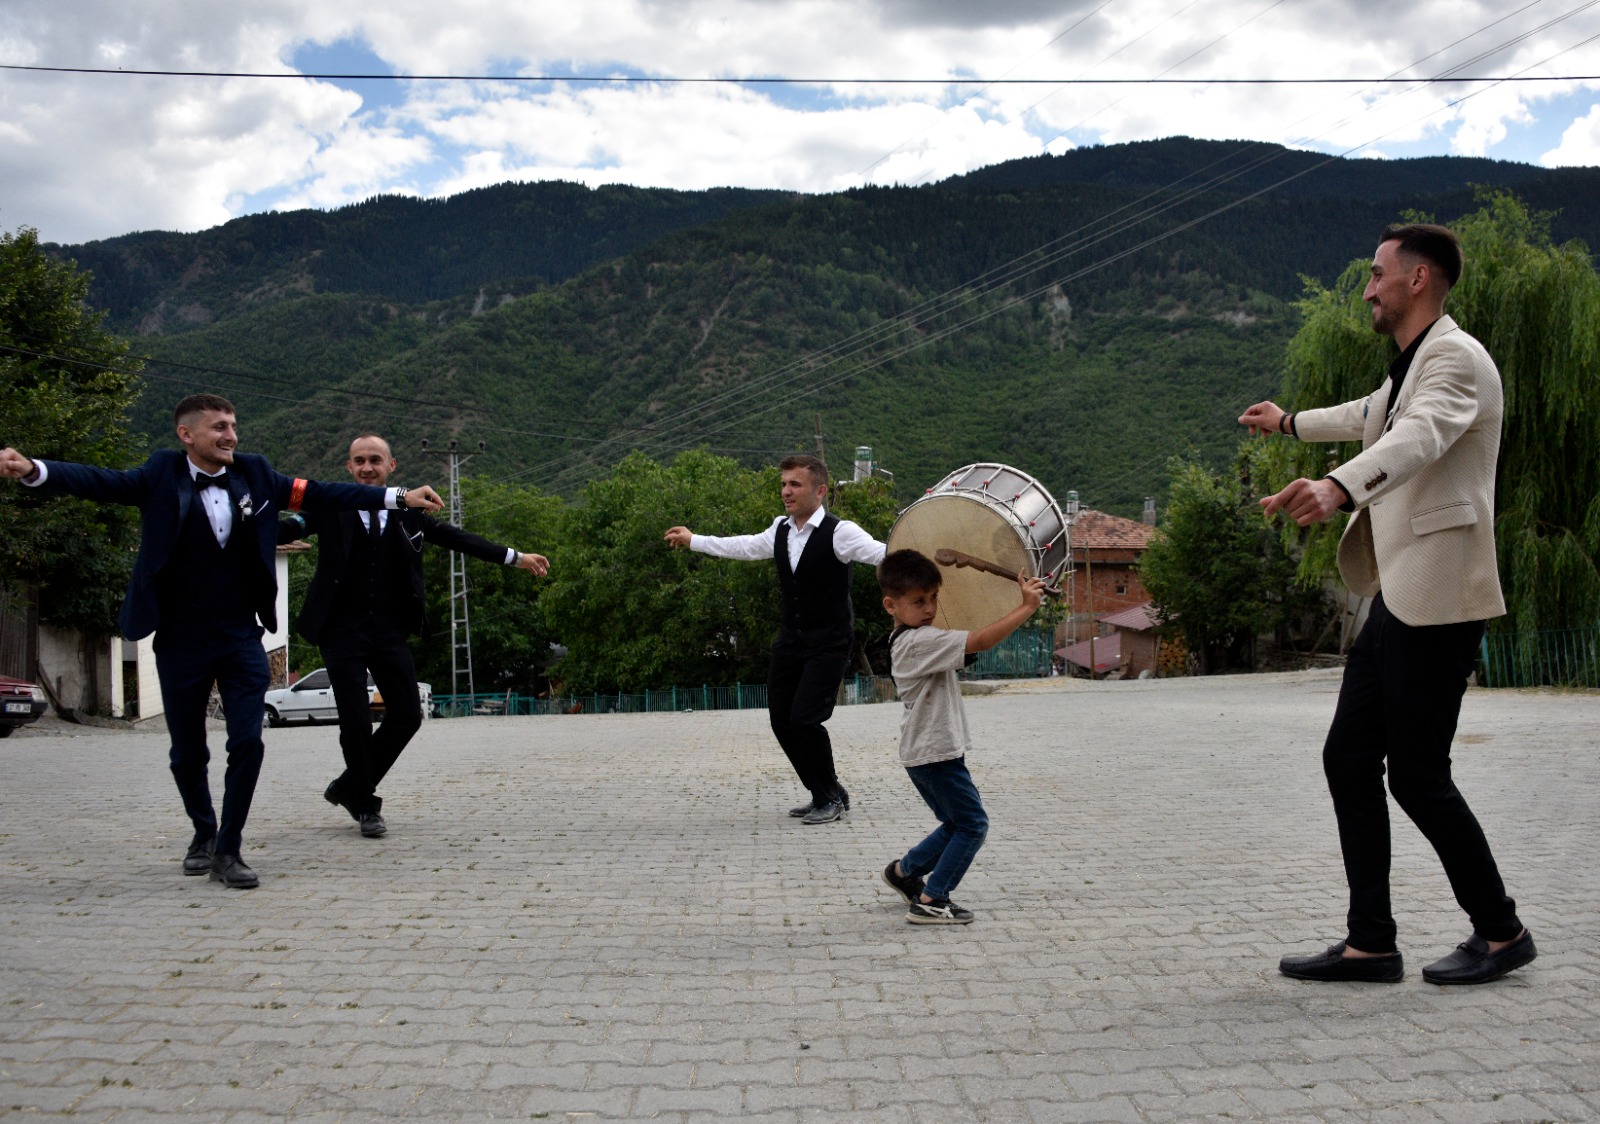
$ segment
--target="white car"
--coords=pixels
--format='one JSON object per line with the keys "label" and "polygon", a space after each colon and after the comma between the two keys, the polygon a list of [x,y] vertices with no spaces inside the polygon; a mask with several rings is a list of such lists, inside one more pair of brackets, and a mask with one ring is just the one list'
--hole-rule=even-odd
{"label": "white car", "polygon": [[[290,687],[266,692],[265,701],[264,724],[273,727],[280,727],[292,722],[315,724],[320,721],[337,722],[338,715],[328,672],[320,667]],[[367,683],[371,719],[375,721],[381,720],[384,712],[383,701],[369,672]],[[431,685],[419,682],[418,686],[424,718],[430,716],[432,701]]]}

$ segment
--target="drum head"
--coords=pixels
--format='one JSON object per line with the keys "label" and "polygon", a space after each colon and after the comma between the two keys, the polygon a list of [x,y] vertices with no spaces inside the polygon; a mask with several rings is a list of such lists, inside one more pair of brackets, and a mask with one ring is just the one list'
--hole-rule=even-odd
{"label": "drum head", "polygon": [[[906,508],[894,524],[886,544],[889,550],[914,549],[931,559],[939,549],[952,549],[991,561],[1010,570],[1037,576],[1035,559],[1017,526],[999,508],[970,493],[953,492],[928,495]],[[969,568],[941,566],[942,583],[935,623],[940,628],[971,631],[999,619],[1021,603],[1016,584],[998,576]]]}

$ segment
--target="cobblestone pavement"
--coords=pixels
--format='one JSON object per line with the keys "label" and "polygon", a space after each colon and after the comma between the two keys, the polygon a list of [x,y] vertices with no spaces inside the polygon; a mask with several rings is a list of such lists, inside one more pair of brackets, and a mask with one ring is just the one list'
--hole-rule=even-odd
{"label": "cobblestone pavement", "polygon": [[971,762],[994,826],[957,899],[979,915],[968,928],[913,927],[877,872],[932,825],[894,756],[897,705],[842,707],[830,724],[854,809],[842,823],[807,828],[783,813],[802,798],[759,712],[472,719],[428,723],[385,787],[390,835],[369,841],[320,795],[339,757],[333,728],[274,730],[245,845],[262,887],[245,893],[179,874],[189,832],[165,764],[165,733],[41,725],[0,743],[0,1117],[143,1121],[600,1119],[932,1121],[1576,1121],[1600,1118],[1599,693],[1470,691],[1464,707],[1456,769],[1542,951],[1536,964],[1485,988],[1435,989],[1417,973],[1467,935],[1436,859],[1397,812],[1394,897],[1409,974],[1401,985],[1310,985],[1279,976],[1277,959],[1342,937],[1342,872],[1318,755],[1337,689],[1336,671],[1137,683],[1034,682],[968,701],[978,749]]}

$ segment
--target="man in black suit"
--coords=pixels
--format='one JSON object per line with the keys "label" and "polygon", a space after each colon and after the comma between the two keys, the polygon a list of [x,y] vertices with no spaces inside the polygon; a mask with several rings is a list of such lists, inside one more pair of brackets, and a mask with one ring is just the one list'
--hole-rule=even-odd
{"label": "man in black suit", "polygon": [[[541,576],[548,572],[547,558],[499,545],[418,512],[399,512],[393,520],[383,511],[340,512],[295,514],[283,520],[279,535],[283,542],[318,533],[320,545],[317,568],[295,626],[304,637],[320,646],[338,711],[345,771],[325,788],[325,799],[348,810],[364,837],[381,837],[387,830],[376,789],[420,727],[422,719],[417,678],[407,636],[421,634],[424,624],[422,547],[426,541],[490,562],[517,566]],[[383,488],[397,464],[385,439],[369,432],[352,441],[346,467],[358,483]],[[384,717],[375,733],[372,727],[367,686],[369,671],[385,703]]]}
{"label": "man in black suit", "polygon": [[[237,453],[238,433],[234,407],[219,395],[199,394],[185,397],[173,411],[177,435],[185,451],[158,450],[139,468],[120,471],[57,461],[35,461],[10,448],[0,449],[0,474],[50,492],[141,508],[141,541],[118,622],[122,634],[133,641],[155,633],[154,650],[171,745],[170,766],[195,832],[182,864],[185,875],[205,874],[231,888],[255,888],[259,879],[240,857],[242,834],[263,760],[262,721],[270,668],[261,641],[263,626],[276,629],[276,516],[280,511],[419,507],[437,511],[440,497],[430,488],[384,488],[293,479],[276,472],[263,456]],[[207,774],[206,709],[213,681],[221,695],[227,726],[227,764],[220,821],[212,803]]]}

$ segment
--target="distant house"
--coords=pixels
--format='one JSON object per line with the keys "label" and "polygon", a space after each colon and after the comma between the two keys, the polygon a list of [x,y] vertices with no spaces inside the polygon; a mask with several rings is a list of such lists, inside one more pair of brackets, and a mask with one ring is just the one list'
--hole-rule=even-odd
{"label": "distant house", "polygon": [[1056,649],[1055,654],[1064,663],[1067,674],[1099,679],[1120,671],[1123,663],[1123,638],[1121,633],[1113,633],[1093,640],[1085,640]]}
{"label": "distant house", "polygon": [[[1071,529],[1071,552],[1070,580],[1063,583],[1069,589],[1068,616],[1057,631],[1057,647],[1067,648],[1094,635],[1103,635],[1107,630],[1096,626],[1098,617],[1150,601],[1140,578],[1138,565],[1155,532],[1154,525],[1090,509],[1081,509]],[[1095,664],[1104,664],[1096,643]],[[1087,655],[1079,666],[1087,667]]]}
{"label": "distant house", "polygon": [[1120,651],[1123,658],[1122,673],[1124,678],[1136,678],[1146,671],[1152,676],[1181,673],[1184,663],[1184,653],[1181,645],[1162,639],[1157,632],[1159,622],[1152,602],[1147,601],[1133,607],[1103,616],[1099,619],[1100,626],[1113,629],[1113,635],[1120,638]]}

